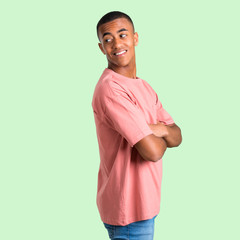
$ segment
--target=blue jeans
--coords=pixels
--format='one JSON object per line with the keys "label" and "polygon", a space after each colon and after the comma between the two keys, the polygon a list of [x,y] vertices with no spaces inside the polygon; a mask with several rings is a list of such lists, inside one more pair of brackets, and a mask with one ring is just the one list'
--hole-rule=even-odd
{"label": "blue jeans", "polygon": [[134,222],[125,226],[114,225],[110,225],[105,223],[103,223],[105,227],[108,231],[108,234],[111,240],[153,240],[154,232],[154,221],[157,216],[157,215],[151,219],[140,221]]}

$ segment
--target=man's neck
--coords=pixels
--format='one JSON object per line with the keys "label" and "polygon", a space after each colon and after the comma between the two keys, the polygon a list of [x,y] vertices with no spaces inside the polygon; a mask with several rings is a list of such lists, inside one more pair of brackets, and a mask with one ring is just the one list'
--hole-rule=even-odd
{"label": "man's neck", "polygon": [[136,79],[136,65],[132,67],[122,67],[112,66],[108,65],[108,68],[119,74],[124,76],[130,78]]}

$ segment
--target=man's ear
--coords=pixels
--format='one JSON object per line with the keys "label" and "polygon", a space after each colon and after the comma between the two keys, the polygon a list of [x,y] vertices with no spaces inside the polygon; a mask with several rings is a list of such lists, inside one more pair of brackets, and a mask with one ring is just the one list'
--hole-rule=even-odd
{"label": "man's ear", "polygon": [[98,45],[103,54],[106,55],[106,54],[103,48],[102,43],[98,43]]}
{"label": "man's ear", "polygon": [[134,34],[134,45],[137,46],[139,41],[138,40],[138,33],[136,31]]}

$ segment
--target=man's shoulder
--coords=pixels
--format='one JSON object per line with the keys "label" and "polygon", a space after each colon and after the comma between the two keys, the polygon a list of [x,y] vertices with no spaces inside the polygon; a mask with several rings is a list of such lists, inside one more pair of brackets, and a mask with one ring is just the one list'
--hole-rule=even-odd
{"label": "man's shoulder", "polygon": [[119,81],[113,75],[109,74],[106,74],[101,76],[96,86],[95,91],[95,95],[101,98],[108,98],[115,97],[126,90],[126,87],[123,82]]}
{"label": "man's shoulder", "polygon": [[149,82],[143,79],[141,79],[143,84],[145,87],[150,89],[154,91],[153,87],[151,86]]}
{"label": "man's shoulder", "polygon": [[92,104],[92,106],[95,111],[96,112],[100,113],[101,112],[105,113],[106,111],[106,107],[110,104],[114,102],[118,102],[121,98],[122,97],[126,95],[126,92],[124,88],[121,83],[120,83],[110,74],[103,74],[100,78],[96,85],[93,95]]}
{"label": "man's shoulder", "polygon": [[99,80],[96,86],[95,91],[95,95],[99,96],[98,97],[111,96],[113,94],[113,90],[112,89],[114,88],[114,84],[115,85],[113,80],[111,76],[106,76],[104,77],[99,79]]}

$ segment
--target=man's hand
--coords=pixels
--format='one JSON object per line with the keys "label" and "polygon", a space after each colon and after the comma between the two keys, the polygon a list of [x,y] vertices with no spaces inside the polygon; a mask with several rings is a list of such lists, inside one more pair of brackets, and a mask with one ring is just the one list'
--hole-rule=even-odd
{"label": "man's hand", "polygon": [[166,125],[162,122],[158,122],[157,124],[149,124],[149,126],[153,132],[154,135],[158,137],[162,137],[166,142],[167,143],[167,147],[176,147],[180,145],[182,141],[181,131],[179,127],[176,124]]}
{"label": "man's hand", "polygon": [[166,126],[163,122],[159,122],[156,124],[149,124],[149,126],[153,132],[154,135],[158,137],[166,137],[168,134],[168,130]]}

